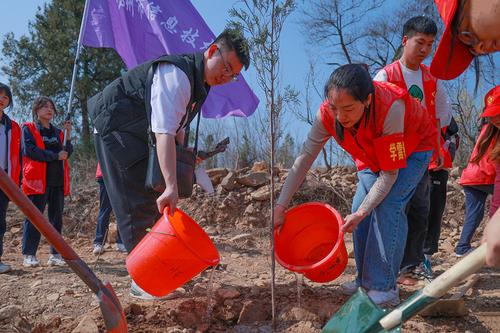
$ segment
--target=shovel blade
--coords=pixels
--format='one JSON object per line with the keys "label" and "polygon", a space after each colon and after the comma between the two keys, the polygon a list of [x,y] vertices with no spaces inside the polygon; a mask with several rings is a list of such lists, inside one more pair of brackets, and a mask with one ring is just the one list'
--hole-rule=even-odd
{"label": "shovel blade", "polygon": [[[357,333],[364,333],[387,332],[380,326],[379,321],[387,312],[373,303],[373,302],[363,290],[362,288],[358,288],[357,292],[336,312],[323,328],[322,333],[344,333],[348,332]],[[399,327],[388,332],[400,332]]]}
{"label": "shovel blade", "polygon": [[110,285],[108,281],[105,285],[101,285],[97,296],[105,325],[108,333],[127,333],[128,331],[127,323],[126,321],[124,312],[116,295],[111,285]]}

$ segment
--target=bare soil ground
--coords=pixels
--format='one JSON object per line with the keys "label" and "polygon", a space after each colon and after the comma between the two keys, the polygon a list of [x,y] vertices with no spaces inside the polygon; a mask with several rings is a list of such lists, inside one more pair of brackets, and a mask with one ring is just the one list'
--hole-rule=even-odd
{"label": "bare soil ground", "polygon": [[[214,272],[212,289],[209,285],[211,269],[203,272],[171,295],[171,299],[160,301],[141,301],[129,296],[130,280],[124,264],[127,255],[117,252],[111,243],[99,258],[92,254],[92,242],[98,206],[98,189],[90,175],[88,184],[77,187],[66,204],[63,235],[100,278],[111,282],[125,310],[130,332],[271,332],[270,252],[266,220],[269,210],[267,202],[251,200],[252,191],[242,186],[230,192],[218,189],[216,196],[209,197],[198,191],[192,199],[183,201],[181,207],[203,226],[219,250],[222,261]],[[32,269],[23,267],[20,247],[23,216],[11,203],[8,214],[8,231],[4,240],[5,247],[3,261],[13,266],[13,271],[0,276],[0,332],[104,332],[104,326],[96,300],[80,279],[67,267],[47,267],[49,245],[42,240],[38,254],[42,267]],[[323,325],[348,298],[340,293],[339,284],[354,278],[355,263],[351,258],[345,273],[335,281],[324,285],[305,280],[299,284],[295,275],[276,264],[276,332],[320,332]],[[480,280],[465,296],[468,315],[461,317],[424,318],[418,315],[403,325],[403,332],[500,332],[500,270],[483,269],[480,273]],[[453,252],[463,221],[463,195],[452,178],[447,209],[444,220],[440,253],[435,256],[434,270],[438,274],[456,262]],[[339,202],[350,202],[354,189],[355,177],[351,170],[338,169],[326,177],[322,174],[323,182],[332,185],[330,189],[316,186],[313,177],[301,189],[296,201],[328,200],[337,204],[343,214],[350,209]],[[401,294],[403,299],[408,297],[416,287],[403,287]],[[113,224],[109,235],[113,238]],[[474,241],[479,244],[479,234]]]}

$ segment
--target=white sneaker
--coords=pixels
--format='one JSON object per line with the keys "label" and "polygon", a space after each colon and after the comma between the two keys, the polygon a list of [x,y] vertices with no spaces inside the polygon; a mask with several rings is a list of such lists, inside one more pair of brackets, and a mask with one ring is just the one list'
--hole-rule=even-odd
{"label": "white sneaker", "polygon": [[356,280],[354,280],[352,281],[343,283],[342,285],[341,283],[341,289],[343,294],[349,296],[353,295],[357,290],[359,286],[359,285]]}
{"label": "white sneaker", "polygon": [[115,246],[116,250],[120,252],[126,253],[127,251],[123,243],[116,243]]}
{"label": "white sneaker", "polygon": [[104,246],[101,244],[94,244],[93,250],[93,254],[96,255],[97,255],[101,254],[105,252]]}
{"label": "white sneaker", "polygon": [[150,294],[146,292],[141,288],[132,280],[130,291],[130,296],[136,298],[144,300],[161,300],[166,299],[163,297],[157,297]]}
{"label": "white sneaker", "polygon": [[0,261],[0,274],[6,273],[10,271],[11,271],[11,266],[7,265]]}
{"label": "white sneaker", "polygon": [[399,290],[397,287],[394,289],[386,291],[382,291],[372,290],[368,291],[368,295],[374,303],[382,307],[392,306],[396,306],[400,303],[399,294]]}
{"label": "white sneaker", "polygon": [[65,266],[66,264],[66,263],[62,258],[60,254],[51,254],[48,259],[47,264],[50,266]]}
{"label": "white sneaker", "polygon": [[23,266],[28,267],[35,267],[39,266],[40,262],[39,261],[34,255],[24,255]]}

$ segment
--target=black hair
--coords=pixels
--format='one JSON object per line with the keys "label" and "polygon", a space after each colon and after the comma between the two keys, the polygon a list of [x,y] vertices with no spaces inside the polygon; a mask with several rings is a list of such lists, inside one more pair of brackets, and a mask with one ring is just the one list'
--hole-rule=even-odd
{"label": "black hair", "polygon": [[426,16],[415,16],[406,21],[403,27],[403,36],[410,38],[414,36],[418,33],[420,33],[431,36],[437,36],[437,26],[435,22],[430,18]]}
{"label": "black hair", "polygon": [[242,31],[238,29],[227,28],[215,39],[214,43],[220,46],[229,51],[235,51],[236,54],[242,65],[244,66],[245,70],[249,68],[250,62],[249,47],[247,41],[243,35]]}
{"label": "black hair", "polygon": [[[365,64],[347,64],[342,66],[341,66],[332,72],[324,88],[324,95],[326,99],[329,92],[333,89],[338,89],[336,90],[345,89],[356,101],[365,102],[369,95],[375,92],[375,90],[372,79]],[[336,132],[340,140],[343,141],[344,137],[344,131],[343,127],[337,119],[335,119],[335,126]],[[370,106],[365,111],[365,118],[367,122],[370,115]],[[374,103],[374,99],[372,99],[372,106]]]}
{"label": "black hair", "polygon": [[2,92],[9,98],[9,102],[8,106],[11,110],[13,106],[13,101],[12,94],[11,90],[9,86],[5,84],[0,82],[0,92]]}

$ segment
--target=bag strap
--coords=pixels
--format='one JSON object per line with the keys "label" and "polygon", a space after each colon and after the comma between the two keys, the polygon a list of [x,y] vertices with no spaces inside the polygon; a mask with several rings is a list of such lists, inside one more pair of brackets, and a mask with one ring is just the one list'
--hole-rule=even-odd
{"label": "bag strap", "polygon": [[[150,100],[151,100],[151,87],[153,79],[154,73],[156,70],[158,63],[153,63],[148,70],[146,81],[145,104],[146,112],[148,123],[148,141],[150,146],[155,147],[156,145],[156,139],[154,134],[152,130],[151,121],[151,114],[152,112]],[[196,129],[195,140],[194,152],[197,153],[198,143],[198,137],[199,127],[201,115],[201,111],[197,114],[197,118],[198,116]],[[186,138],[182,144],[185,148],[188,143],[189,129],[186,133]],[[186,113],[182,119],[178,131],[180,130],[184,121],[185,117],[189,117],[188,112],[191,112],[186,110]],[[192,107],[191,111],[194,109]]]}

